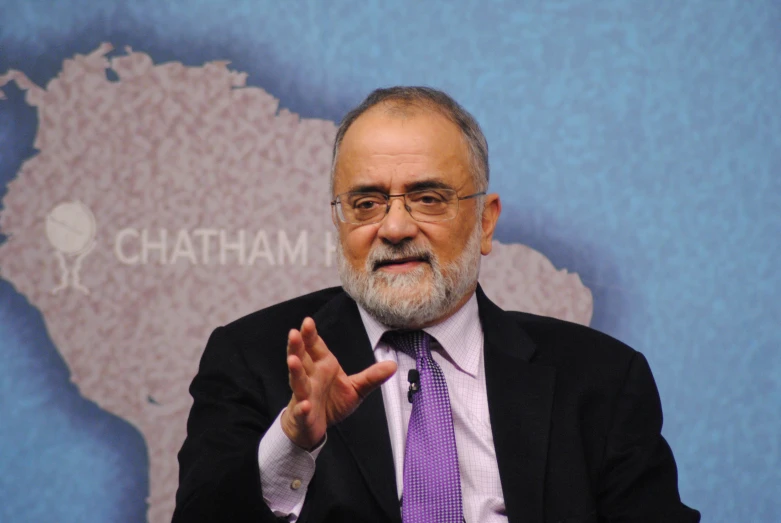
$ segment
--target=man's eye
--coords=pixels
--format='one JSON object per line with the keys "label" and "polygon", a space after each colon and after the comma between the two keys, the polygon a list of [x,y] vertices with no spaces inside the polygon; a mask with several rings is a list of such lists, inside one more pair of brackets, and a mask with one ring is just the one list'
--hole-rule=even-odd
{"label": "man's eye", "polygon": [[369,199],[363,199],[357,201],[352,204],[353,208],[357,210],[363,210],[361,211],[371,210],[377,207],[381,203],[377,200]]}
{"label": "man's eye", "polygon": [[443,196],[435,192],[429,192],[425,193],[421,193],[417,194],[412,198],[413,202],[418,203],[425,205],[438,205],[443,203],[447,201]]}

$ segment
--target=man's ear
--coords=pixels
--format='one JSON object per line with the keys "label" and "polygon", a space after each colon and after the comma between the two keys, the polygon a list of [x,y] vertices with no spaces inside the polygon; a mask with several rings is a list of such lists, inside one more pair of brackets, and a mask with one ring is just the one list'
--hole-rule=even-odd
{"label": "man's ear", "polygon": [[482,233],[481,244],[481,251],[482,255],[488,255],[492,249],[492,240],[497,221],[501,213],[502,205],[498,194],[493,193],[484,196],[485,200],[484,209],[481,218]]}

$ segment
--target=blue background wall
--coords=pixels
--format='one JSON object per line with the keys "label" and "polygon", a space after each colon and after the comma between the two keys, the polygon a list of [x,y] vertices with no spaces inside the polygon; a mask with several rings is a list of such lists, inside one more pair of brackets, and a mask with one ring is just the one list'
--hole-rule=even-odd
{"label": "blue background wall", "polygon": [[[779,0],[609,0],[401,2],[355,1],[308,2],[143,0],[131,2],[0,0],[0,73],[16,67],[41,86],[56,75],[66,57],[93,50],[103,40],[149,53],[156,62],[174,60],[192,65],[223,58],[300,115],[337,120],[374,87],[395,84],[428,84],[445,89],[472,111],[483,125],[491,147],[492,189],[502,195],[505,208],[498,232],[499,240],[529,244],[560,266],[578,273],[595,294],[594,326],[645,352],[654,370],[666,412],[664,432],[678,459],[682,499],[703,512],[705,522],[781,522],[781,274],[781,11]],[[80,397],[69,381],[67,369],[47,335],[40,313],[5,281],[0,281],[0,521],[139,521],[144,519],[148,460],[143,439],[135,429]],[[31,153],[37,122],[18,89],[8,87],[9,100],[0,102],[0,184],[2,191]]]}

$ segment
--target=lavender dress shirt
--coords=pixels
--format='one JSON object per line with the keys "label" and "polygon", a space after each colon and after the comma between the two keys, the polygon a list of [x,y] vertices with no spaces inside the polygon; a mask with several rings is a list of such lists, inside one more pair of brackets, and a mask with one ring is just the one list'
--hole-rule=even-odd
{"label": "lavender dress shirt", "polygon": [[[507,521],[504,500],[494,446],[489,415],[483,357],[483,333],[478,313],[477,299],[474,294],[467,303],[447,320],[424,330],[437,340],[432,345],[432,356],[442,369],[448,384],[458,454],[465,521],[470,522],[498,523]],[[279,415],[259,443],[258,454],[261,484],[265,502],[277,516],[286,516],[292,522],[296,520],[303,506],[308,485],[314,474],[317,456],[327,441],[310,453],[294,445],[282,432]],[[359,307],[361,317],[377,361],[391,360],[397,363],[398,371],[381,387],[394,460],[398,496],[400,500],[403,490],[403,469],[406,434],[412,406],[407,399],[408,382],[406,378],[409,370],[416,367],[413,358],[390,347],[380,339],[388,329]]]}

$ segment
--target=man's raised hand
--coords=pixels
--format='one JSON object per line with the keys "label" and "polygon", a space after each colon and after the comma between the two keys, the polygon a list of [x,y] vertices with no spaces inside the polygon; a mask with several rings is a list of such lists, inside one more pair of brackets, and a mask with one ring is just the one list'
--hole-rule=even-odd
{"label": "man's raised hand", "polygon": [[365,397],[393,375],[396,370],[396,364],[389,361],[377,363],[358,373],[348,377],[317,332],[314,320],[306,318],[303,322],[300,330],[292,329],[288,334],[287,359],[290,386],[293,392],[289,405],[281,419],[282,430],[298,446],[305,449],[315,448],[323,439],[327,428],[349,416],[360,404]]}

